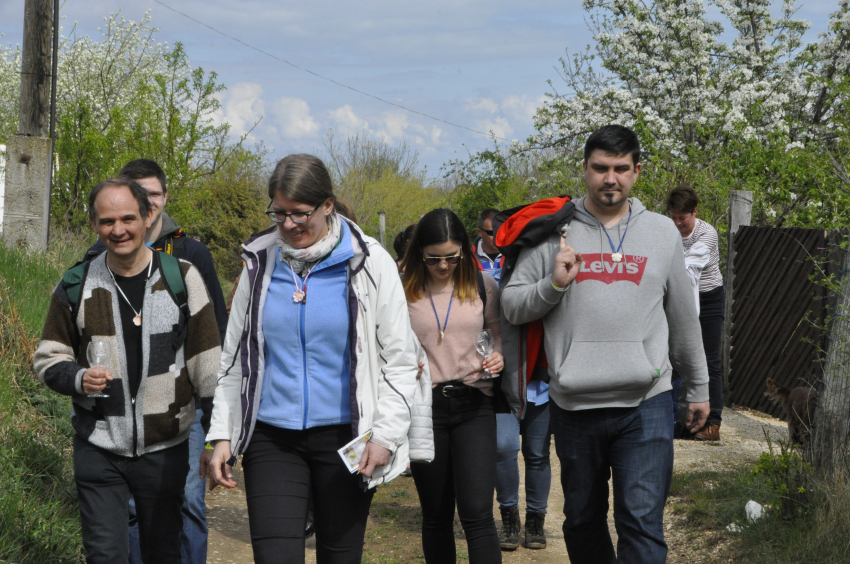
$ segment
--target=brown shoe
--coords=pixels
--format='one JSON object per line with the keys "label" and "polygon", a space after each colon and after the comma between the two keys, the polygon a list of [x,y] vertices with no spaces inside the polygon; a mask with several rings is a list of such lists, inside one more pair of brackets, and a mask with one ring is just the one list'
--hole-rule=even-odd
{"label": "brown shoe", "polygon": [[707,424],[701,430],[694,434],[693,439],[701,441],[720,441],[720,424]]}

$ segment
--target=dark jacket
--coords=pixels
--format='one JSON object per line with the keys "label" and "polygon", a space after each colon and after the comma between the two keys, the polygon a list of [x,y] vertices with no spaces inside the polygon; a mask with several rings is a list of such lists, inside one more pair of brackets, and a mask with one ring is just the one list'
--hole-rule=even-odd
{"label": "dark jacket", "polygon": [[[205,283],[213,305],[220,341],[224,341],[228,320],[226,305],[210,252],[207,246],[201,242],[187,236],[180,226],[169,216],[163,211],[160,236],[151,247],[154,250],[161,251],[192,263],[198,270]],[[100,239],[84,254],[83,261],[89,261],[106,251],[105,246]]]}
{"label": "dark jacket", "polygon": [[[504,289],[512,278],[518,257],[522,250],[535,247],[552,233],[556,233],[572,219],[575,207],[568,195],[539,201],[529,205],[521,206],[500,212],[492,220],[496,245],[503,255],[501,275],[499,282],[500,290]],[[506,319],[504,308],[501,313],[502,319],[502,344],[505,367],[502,372],[502,391],[514,415],[520,420],[525,416],[528,384],[533,378],[548,382],[548,363],[543,345],[543,323],[539,319],[516,326]]]}

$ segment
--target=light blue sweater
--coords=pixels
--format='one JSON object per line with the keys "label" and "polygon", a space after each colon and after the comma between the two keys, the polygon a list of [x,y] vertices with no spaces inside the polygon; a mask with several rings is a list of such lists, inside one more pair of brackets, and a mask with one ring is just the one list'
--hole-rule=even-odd
{"label": "light blue sweater", "polygon": [[[317,265],[307,279],[307,301],[303,304],[293,302],[294,285],[292,271],[286,262],[277,259],[263,310],[263,331],[265,338],[265,367],[258,416],[258,420],[280,428],[298,430],[320,426],[350,423],[350,343],[349,339],[350,317],[348,306],[347,261],[354,256],[350,230],[342,221],[341,240],[330,256]],[[298,276],[299,286],[304,281]]]}

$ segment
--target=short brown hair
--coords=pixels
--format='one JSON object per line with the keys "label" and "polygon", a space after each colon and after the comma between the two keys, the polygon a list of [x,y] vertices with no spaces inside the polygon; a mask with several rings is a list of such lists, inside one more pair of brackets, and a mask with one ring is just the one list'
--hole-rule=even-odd
{"label": "short brown hair", "polygon": [[686,213],[693,213],[696,209],[699,203],[699,199],[697,193],[690,185],[683,184],[674,188],[667,197],[667,207],[668,211],[678,211]]}
{"label": "short brown hair", "polygon": [[89,218],[94,222],[97,218],[95,203],[98,195],[104,189],[114,187],[127,187],[136,201],[138,201],[140,216],[143,219],[147,218],[151,206],[147,190],[137,183],[135,180],[125,176],[119,176],[114,178],[105,180],[96,185],[90,192],[89,197],[89,209],[88,207]]}

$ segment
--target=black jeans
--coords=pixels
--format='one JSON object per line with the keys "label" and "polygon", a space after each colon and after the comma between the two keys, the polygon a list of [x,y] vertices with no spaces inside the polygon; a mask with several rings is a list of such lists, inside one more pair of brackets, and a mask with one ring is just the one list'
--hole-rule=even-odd
{"label": "black jeans", "polygon": [[467,540],[470,564],[489,564],[501,562],[501,552],[493,514],[493,494],[495,486],[496,458],[496,423],[492,398],[471,387],[467,395],[454,398],[443,397],[440,386],[433,390],[432,412],[435,448],[435,457],[432,463],[413,463],[411,466],[423,513],[422,538],[424,555],[428,564],[451,564],[456,562],[456,550],[453,526],[455,505]]}
{"label": "black jeans", "polygon": [[710,413],[707,420],[707,424],[720,424],[722,419],[722,412],[724,404],[720,351],[725,311],[724,310],[724,288],[721,286],[713,290],[699,294],[700,300],[700,313],[699,317],[709,376],[709,391]]}
{"label": "black jeans", "polygon": [[[720,351],[725,313],[724,308],[724,290],[722,286],[708,292],[700,293],[700,311],[699,318],[709,377],[709,396],[710,412],[707,419],[706,424],[721,424],[724,403]],[[684,430],[683,423],[684,414],[679,415],[679,409],[684,403],[684,389],[681,389],[681,376],[674,370],[671,377],[671,381],[673,388],[673,420],[676,428],[675,437],[690,437],[690,432]]]}
{"label": "black jeans", "polygon": [[304,537],[308,504],[312,491],[316,535],[317,559],[318,564],[355,564],[361,561],[367,520],[374,489],[365,491],[360,487],[361,477],[348,471],[337,451],[351,440],[351,425],[322,426],[303,430],[288,430],[257,422],[255,430],[243,457],[243,463],[250,529],[254,558],[257,564],[303,563],[305,559]]}
{"label": "black jeans", "polygon": [[128,504],[131,494],[135,497],[142,559],[146,563],[181,564],[180,535],[183,525],[181,509],[186,478],[189,470],[188,441],[167,449],[133,458],[114,454],[97,447],[75,435],[74,440],[74,474],[77,487],[86,560],[90,564],[127,562],[129,557],[128,526]]}

